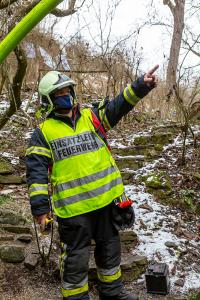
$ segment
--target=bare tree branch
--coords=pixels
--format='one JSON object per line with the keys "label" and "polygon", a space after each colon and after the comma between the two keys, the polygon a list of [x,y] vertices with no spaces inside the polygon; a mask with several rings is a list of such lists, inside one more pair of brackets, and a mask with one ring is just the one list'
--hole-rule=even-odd
{"label": "bare tree branch", "polygon": [[[34,0],[32,1],[27,1],[25,6],[22,6],[21,10],[17,10],[17,11],[13,17],[12,24],[14,24],[17,22],[24,16],[34,8],[40,1],[41,0]],[[63,17],[68,16],[73,14],[78,10],[74,8],[76,7],[75,6],[76,0],[69,0],[68,9],[64,10],[58,9],[56,8],[51,11],[51,15],[52,14],[57,17]]]}
{"label": "bare tree branch", "polygon": [[73,8],[73,9],[62,10],[55,8],[57,9],[55,9],[50,13],[57,17],[63,17],[68,16],[74,14],[77,10]]}
{"label": "bare tree branch", "polygon": [[200,57],[200,52],[198,52],[195,50],[194,49],[194,45],[199,43],[200,35],[200,33],[194,41],[191,47],[187,40],[184,39],[183,41],[186,46],[187,46],[186,49],[190,51],[197,56]]}
{"label": "bare tree branch", "polygon": [[[17,61],[17,70],[13,79],[13,84],[12,82],[8,90],[10,93],[10,107],[6,110],[4,114],[0,116],[0,130],[4,126],[12,115],[20,108],[21,104],[21,92],[22,84],[24,77],[26,73],[27,65],[27,59],[26,54],[23,50],[21,46],[18,46],[14,51]],[[0,0],[0,10],[6,9],[6,13],[5,19],[7,23],[6,29],[7,28],[9,32],[16,24],[40,2],[40,0]],[[63,17],[71,15],[75,13],[78,8],[75,8],[76,0],[68,0],[68,9],[61,9],[55,8],[50,12],[57,17]],[[13,4],[11,9],[8,12],[7,8],[11,5],[9,4]],[[82,0],[82,6],[86,0]],[[1,83],[4,84],[4,82]]]}
{"label": "bare tree branch", "polygon": [[79,7],[76,8],[79,9],[83,6],[86,1],[87,0],[83,0],[83,1]]}

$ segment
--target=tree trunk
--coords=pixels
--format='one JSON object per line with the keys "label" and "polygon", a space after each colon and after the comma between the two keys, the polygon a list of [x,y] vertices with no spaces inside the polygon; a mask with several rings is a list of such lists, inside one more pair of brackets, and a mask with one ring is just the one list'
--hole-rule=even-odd
{"label": "tree trunk", "polygon": [[17,47],[15,50],[15,56],[16,54],[18,64],[15,76],[14,77],[13,82],[11,88],[11,96],[10,105],[3,115],[0,116],[0,129],[4,128],[3,127],[8,121],[13,114],[20,108],[21,104],[21,89],[24,77],[26,73],[27,63],[27,59],[25,54],[21,47]]}
{"label": "tree trunk", "polygon": [[174,22],[173,33],[170,50],[169,61],[167,69],[166,83],[167,87],[167,94],[169,99],[173,92],[173,87],[176,83],[177,79],[176,75],[178,64],[181,45],[182,35],[184,27],[184,18],[185,4],[185,0],[177,0],[175,1],[175,5],[173,5],[171,1],[169,1],[163,0],[163,3],[169,7],[173,15]]}

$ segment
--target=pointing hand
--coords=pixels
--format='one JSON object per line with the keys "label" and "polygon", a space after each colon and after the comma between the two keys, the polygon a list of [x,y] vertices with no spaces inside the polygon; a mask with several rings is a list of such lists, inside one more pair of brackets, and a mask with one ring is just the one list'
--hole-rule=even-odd
{"label": "pointing hand", "polygon": [[152,87],[156,87],[157,85],[158,79],[156,75],[154,73],[159,67],[158,63],[157,65],[156,65],[144,75],[144,82],[147,86]]}

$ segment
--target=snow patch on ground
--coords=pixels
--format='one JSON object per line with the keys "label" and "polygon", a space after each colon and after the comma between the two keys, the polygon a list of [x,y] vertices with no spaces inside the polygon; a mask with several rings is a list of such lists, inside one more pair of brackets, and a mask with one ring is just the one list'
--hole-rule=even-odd
{"label": "snow patch on ground", "polygon": [[118,139],[112,139],[112,141],[109,141],[109,146],[110,144],[111,148],[125,148],[128,146],[123,145],[120,141],[120,139],[116,140]]}
{"label": "snow patch on ground", "polygon": [[6,152],[2,152],[1,155],[1,156],[9,159],[11,163],[11,164],[15,165],[19,164],[19,159],[20,158],[16,157],[10,153]]}
{"label": "snow patch on ground", "polygon": [[[179,238],[169,231],[173,229],[167,224],[174,221],[178,218],[178,215],[174,216],[169,214],[169,209],[166,207],[154,201],[152,195],[144,192],[144,186],[127,185],[125,188],[127,194],[134,202],[134,207],[136,218],[136,222],[133,230],[137,233],[139,240],[139,244],[133,252],[145,256],[150,260],[158,260],[157,254],[159,257],[159,262],[168,263],[170,273],[175,264],[176,265],[179,264],[179,251],[173,251],[173,255],[170,254],[169,249],[165,244],[167,242],[172,242],[177,245],[178,249],[184,249],[184,244],[187,239]],[[184,293],[188,290],[192,288],[200,288],[200,274],[191,267],[193,266],[189,266],[186,277],[185,283],[183,287],[178,287],[173,284],[180,278],[178,271],[176,275],[170,275],[171,289],[179,289],[180,292]],[[151,211],[138,207],[142,204],[149,204],[147,205],[153,209]],[[141,228],[140,223],[140,219],[143,221],[147,228],[145,229]],[[194,243],[197,247],[197,243],[194,241],[189,241]]]}

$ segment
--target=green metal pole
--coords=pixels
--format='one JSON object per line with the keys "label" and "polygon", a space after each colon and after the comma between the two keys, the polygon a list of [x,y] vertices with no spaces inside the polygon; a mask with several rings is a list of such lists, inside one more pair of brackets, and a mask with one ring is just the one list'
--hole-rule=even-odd
{"label": "green metal pole", "polygon": [[32,29],[35,26],[50,12],[59,4],[64,0],[41,0],[22,20],[18,23],[4,39],[0,44],[0,64],[3,62],[13,49],[17,48],[16,47],[21,41]]}

